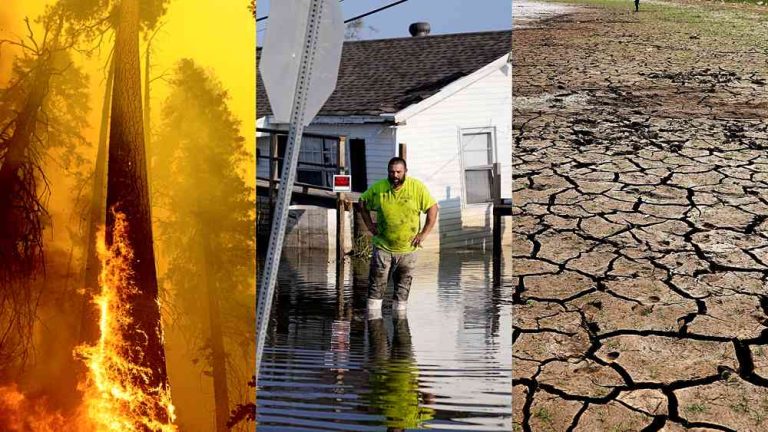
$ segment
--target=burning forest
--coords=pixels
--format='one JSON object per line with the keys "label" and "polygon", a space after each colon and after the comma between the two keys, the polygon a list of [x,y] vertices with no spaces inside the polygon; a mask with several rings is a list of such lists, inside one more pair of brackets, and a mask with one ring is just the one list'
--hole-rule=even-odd
{"label": "burning forest", "polygon": [[[241,120],[254,117],[244,106],[255,81],[245,75],[233,80],[237,67],[219,65],[213,48],[183,38],[184,24],[209,19],[198,0],[181,5],[169,0],[52,0],[35,5],[13,0],[0,19],[0,431],[117,431],[250,430],[253,423],[231,421],[232,411],[251,401],[253,299],[255,295],[253,227],[253,157]],[[253,23],[246,3],[217,11],[223,18]],[[253,53],[253,38],[231,41],[232,48]],[[227,87],[242,90],[233,97]]]}

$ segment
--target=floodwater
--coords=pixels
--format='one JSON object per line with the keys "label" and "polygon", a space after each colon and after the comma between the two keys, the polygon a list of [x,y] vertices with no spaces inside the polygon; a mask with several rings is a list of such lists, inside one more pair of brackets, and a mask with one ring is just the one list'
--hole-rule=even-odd
{"label": "floodwater", "polygon": [[[294,250],[283,254],[257,390],[258,431],[375,431],[424,429],[462,431],[508,431],[512,429],[511,408],[511,268],[502,266],[502,282],[494,288],[490,253],[476,252],[450,253],[420,252],[418,272],[413,282],[407,314],[394,316],[386,299],[382,318],[369,320],[366,315],[367,261],[347,261],[344,286],[337,290],[335,264],[325,252]],[[391,299],[391,284],[386,298]]]}

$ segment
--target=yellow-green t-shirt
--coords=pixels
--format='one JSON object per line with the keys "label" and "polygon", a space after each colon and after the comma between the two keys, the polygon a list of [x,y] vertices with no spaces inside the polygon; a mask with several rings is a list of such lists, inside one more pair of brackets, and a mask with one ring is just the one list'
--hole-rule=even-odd
{"label": "yellow-green t-shirt", "polygon": [[398,190],[394,190],[386,178],[375,183],[359,197],[369,211],[376,211],[376,220],[378,235],[374,236],[372,241],[375,246],[393,253],[406,253],[416,251],[415,247],[411,245],[411,241],[420,231],[420,214],[427,211],[431,207],[436,204],[425,185],[418,180],[407,177]]}

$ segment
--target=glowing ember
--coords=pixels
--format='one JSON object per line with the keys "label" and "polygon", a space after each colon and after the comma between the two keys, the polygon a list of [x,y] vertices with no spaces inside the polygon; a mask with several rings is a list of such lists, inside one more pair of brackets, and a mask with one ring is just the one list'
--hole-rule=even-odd
{"label": "glowing ember", "polygon": [[81,431],[73,426],[73,422],[67,420],[59,413],[49,413],[44,400],[30,400],[13,386],[0,387],[0,430],[10,432],[24,432],[28,431],[43,432],[72,432]]}
{"label": "glowing ember", "polygon": [[139,347],[134,346],[123,338],[124,330],[132,327],[131,308],[126,298],[138,290],[130,281],[133,253],[126,239],[127,223],[123,214],[116,212],[113,236],[113,245],[107,251],[103,241],[99,241],[99,252],[102,263],[102,271],[100,277],[101,293],[93,298],[100,310],[100,338],[96,346],[81,346],[76,349],[76,353],[83,358],[88,368],[88,377],[79,388],[84,392],[83,407],[84,413],[95,431],[159,431],[163,432],[176,431],[174,409],[171,403],[170,390],[166,385],[152,388],[148,383],[153,382],[152,375],[157,372],[138,365],[128,360],[140,357]]}

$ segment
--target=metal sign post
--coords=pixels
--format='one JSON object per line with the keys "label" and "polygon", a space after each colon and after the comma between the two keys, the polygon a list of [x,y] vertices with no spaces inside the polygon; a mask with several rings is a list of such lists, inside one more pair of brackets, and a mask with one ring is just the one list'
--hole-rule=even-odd
{"label": "metal sign post", "polygon": [[261,63],[262,75],[276,120],[285,118],[286,104],[279,103],[292,95],[289,132],[285,158],[264,269],[260,283],[256,318],[257,336],[255,377],[258,379],[285,232],[292,189],[295,179],[300,147],[304,126],[308,125],[335,87],[344,29],[341,13],[336,0],[282,0],[273,3],[269,28],[265,37],[265,45]]}

